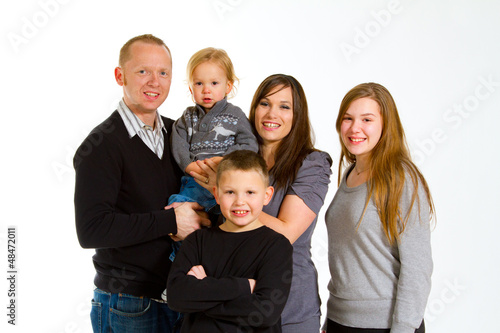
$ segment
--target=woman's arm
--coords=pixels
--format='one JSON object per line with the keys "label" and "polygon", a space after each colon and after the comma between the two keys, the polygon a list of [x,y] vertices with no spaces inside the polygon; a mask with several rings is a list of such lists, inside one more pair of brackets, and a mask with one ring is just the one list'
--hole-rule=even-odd
{"label": "woman's arm", "polygon": [[[304,160],[299,170],[295,179],[286,191],[276,217],[269,214],[262,213],[260,217],[262,222],[267,226],[287,237],[292,244],[302,235],[316,218],[320,210],[323,205],[330,181],[331,169],[331,158],[326,152],[316,151],[307,156]],[[281,197],[274,197],[271,202],[281,200]]]}
{"label": "woman's arm", "polygon": [[277,218],[263,212],[261,214],[259,218],[261,222],[270,228],[282,234],[293,244],[311,224],[318,215],[312,211],[298,195],[286,195],[283,201]]}

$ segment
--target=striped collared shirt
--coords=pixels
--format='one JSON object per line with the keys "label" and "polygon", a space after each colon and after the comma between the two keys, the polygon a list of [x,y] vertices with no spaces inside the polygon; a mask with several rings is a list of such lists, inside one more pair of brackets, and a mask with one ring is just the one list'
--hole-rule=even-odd
{"label": "striped collared shirt", "polygon": [[155,128],[153,129],[151,126],[147,125],[129,109],[122,99],[117,109],[127,129],[130,139],[137,134],[147,146],[162,160],[164,149],[164,135],[163,130],[165,127],[163,121],[156,110]]}

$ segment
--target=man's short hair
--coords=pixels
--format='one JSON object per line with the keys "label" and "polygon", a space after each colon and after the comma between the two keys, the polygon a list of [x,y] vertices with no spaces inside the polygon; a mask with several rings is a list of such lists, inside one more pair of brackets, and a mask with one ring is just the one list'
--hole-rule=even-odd
{"label": "man's short hair", "polygon": [[151,34],[145,34],[138,36],[134,37],[125,43],[122,47],[120,51],[119,60],[119,66],[123,68],[124,64],[131,58],[130,49],[133,43],[141,41],[142,42],[166,47],[171,59],[171,53],[169,49],[162,39],[156,37]]}

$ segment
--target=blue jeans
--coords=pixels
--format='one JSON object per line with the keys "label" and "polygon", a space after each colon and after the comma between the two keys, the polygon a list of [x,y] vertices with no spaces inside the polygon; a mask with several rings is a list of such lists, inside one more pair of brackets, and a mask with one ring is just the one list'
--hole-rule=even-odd
{"label": "blue jeans", "polygon": [[145,297],[138,297],[125,294],[109,293],[99,289],[94,289],[94,298],[92,301],[91,320],[94,333],[107,333],[111,332],[122,333],[161,333],[179,333],[182,321],[182,315],[168,308],[167,303],[160,303]]}
{"label": "blue jeans", "polygon": [[168,203],[169,205],[175,202],[196,202],[200,204],[207,211],[213,208],[217,204],[215,199],[212,193],[197,183],[193,177],[187,176],[183,176],[181,179],[181,186],[179,194],[175,194],[170,197]]}
{"label": "blue jeans", "polygon": [[[217,205],[217,203],[212,193],[203,187],[198,184],[193,177],[187,176],[183,176],[181,179],[181,188],[179,194],[170,195],[168,203],[169,205],[175,202],[196,202],[200,204],[207,212],[213,208]],[[181,241],[172,243],[172,251],[169,257],[169,259],[173,262],[182,242]]]}

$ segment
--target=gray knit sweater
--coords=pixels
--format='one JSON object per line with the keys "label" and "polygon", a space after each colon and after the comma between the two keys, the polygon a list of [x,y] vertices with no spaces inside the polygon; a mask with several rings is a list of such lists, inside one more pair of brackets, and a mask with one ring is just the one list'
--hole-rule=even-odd
{"label": "gray knit sweater", "polygon": [[236,150],[240,150],[244,149],[258,152],[258,144],[247,117],[240,108],[228,103],[226,98],[216,103],[207,114],[202,107],[198,105],[189,107],[184,111],[182,116],[174,123],[172,134],[172,150],[174,157],[180,168],[184,171],[191,162],[217,156],[222,156]]}
{"label": "gray knit sweater", "polygon": [[[346,184],[346,171],[335,196],[326,213],[326,220],[329,242],[329,262],[331,277],[328,287],[330,296],[327,305],[327,315],[329,319],[345,326],[361,328],[391,328],[391,333],[413,333],[421,324],[430,290],[433,265],[431,254],[429,212],[429,207],[422,186],[419,187],[420,215],[416,201],[400,242],[391,246],[386,238],[375,206],[371,200],[364,217],[358,228],[358,223],[364,208],[367,192],[367,183],[350,189]],[[407,181],[401,201],[402,211],[406,213],[410,203],[412,186]]]}

